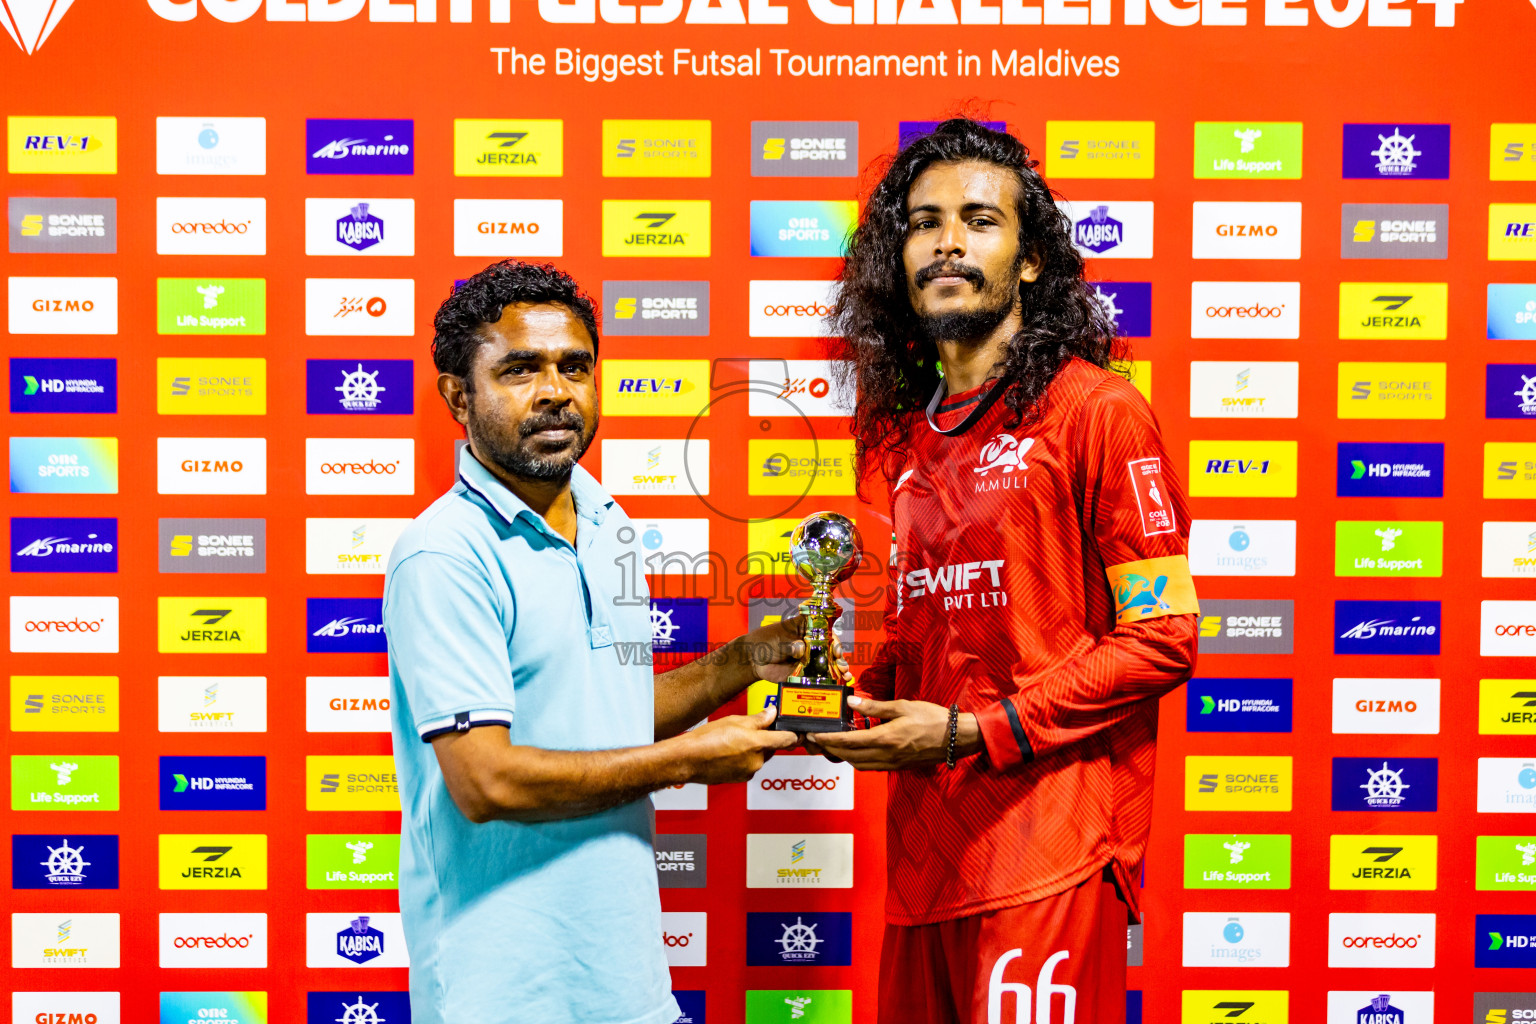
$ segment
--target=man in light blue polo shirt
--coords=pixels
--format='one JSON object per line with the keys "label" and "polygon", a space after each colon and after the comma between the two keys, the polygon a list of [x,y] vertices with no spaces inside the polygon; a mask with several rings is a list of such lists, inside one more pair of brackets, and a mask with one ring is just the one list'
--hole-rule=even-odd
{"label": "man in light blue polo shirt", "polygon": [[662,941],[649,792],[680,783],[745,781],[775,750],[796,744],[794,733],[767,731],[773,712],[726,718],[686,731],[758,678],[782,679],[799,650],[795,623],[766,627],[684,667],[652,677],[648,591],[621,570],[636,533],[628,516],[578,462],[597,429],[596,326],[592,304],[569,277],[553,268],[506,261],[469,278],[438,310],[433,354],[440,393],[470,439],[455,485],[416,519],[392,550],[383,611],[389,639],[394,748],[403,810],[399,900],[411,963],[411,1005],[414,1024],[597,1024],[669,1024],[677,1018]]}

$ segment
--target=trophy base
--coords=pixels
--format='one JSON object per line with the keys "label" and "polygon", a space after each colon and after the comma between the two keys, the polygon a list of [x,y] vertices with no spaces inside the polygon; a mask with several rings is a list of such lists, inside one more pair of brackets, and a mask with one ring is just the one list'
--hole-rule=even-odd
{"label": "trophy base", "polygon": [[778,686],[776,702],[779,710],[772,727],[774,730],[801,733],[841,732],[849,729],[847,699],[851,692],[847,686],[831,681],[815,681],[793,676]]}

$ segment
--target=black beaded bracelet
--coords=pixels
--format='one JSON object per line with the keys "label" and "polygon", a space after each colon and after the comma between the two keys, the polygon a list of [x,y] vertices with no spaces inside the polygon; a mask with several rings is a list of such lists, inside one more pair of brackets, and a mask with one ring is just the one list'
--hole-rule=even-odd
{"label": "black beaded bracelet", "polygon": [[956,750],[959,708],[957,703],[952,703],[948,710],[948,734],[946,754],[946,766],[952,770],[956,764]]}

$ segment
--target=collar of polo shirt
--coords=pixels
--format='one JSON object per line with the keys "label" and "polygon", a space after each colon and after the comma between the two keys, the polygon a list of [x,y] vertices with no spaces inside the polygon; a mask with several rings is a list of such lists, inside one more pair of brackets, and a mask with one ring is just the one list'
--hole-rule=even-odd
{"label": "collar of polo shirt", "polygon": [[[493,510],[511,525],[519,516],[525,517],[539,529],[565,542],[545,521],[478,460],[471,449],[466,445],[459,461],[459,476],[465,486],[482,497]],[[571,485],[577,516],[600,526],[615,501],[588,471],[578,465],[572,469]]]}

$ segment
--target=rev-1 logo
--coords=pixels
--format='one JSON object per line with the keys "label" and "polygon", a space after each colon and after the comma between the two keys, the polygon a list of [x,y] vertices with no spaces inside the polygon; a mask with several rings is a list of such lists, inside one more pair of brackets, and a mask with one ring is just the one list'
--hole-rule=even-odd
{"label": "rev-1 logo", "polygon": [[[999,607],[1008,604],[1007,592],[1001,588],[1001,569],[1006,565],[1005,560],[998,559],[949,564],[932,569],[922,568],[906,572],[902,578],[909,589],[907,599],[915,600],[933,593],[943,593],[943,607],[945,611],[963,608]],[[973,585],[982,578],[993,588],[989,591],[972,591]]]}

